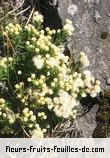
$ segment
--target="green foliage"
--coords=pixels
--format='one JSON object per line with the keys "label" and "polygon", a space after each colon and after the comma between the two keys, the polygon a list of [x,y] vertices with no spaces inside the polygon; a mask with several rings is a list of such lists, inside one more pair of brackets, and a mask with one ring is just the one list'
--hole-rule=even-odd
{"label": "green foliage", "polygon": [[66,19],[63,29],[53,30],[49,28],[43,29],[42,25],[43,21],[43,16],[37,12],[33,13],[32,23],[30,24],[24,25],[10,23],[4,27],[1,28],[1,40],[4,46],[0,48],[3,53],[3,57],[1,57],[0,62],[0,79],[4,84],[6,88],[0,90],[0,124],[1,128],[0,133],[3,135],[12,135],[18,137],[37,137],[41,138],[47,135],[61,120],[72,119],[76,119],[77,113],[76,108],[80,101],[81,97],[86,97],[86,95],[90,95],[92,97],[96,97],[100,90],[100,82],[93,77],[90,71],[86,70],[83,71],[83,67],[89,66],[89,61],[85,53],[81,52],[78,61],[74,61],[73,66],[73,70],[69,61],[69,57],[64,55],[63,53],[67,37],[72,35],[74,29],[70,20]]}

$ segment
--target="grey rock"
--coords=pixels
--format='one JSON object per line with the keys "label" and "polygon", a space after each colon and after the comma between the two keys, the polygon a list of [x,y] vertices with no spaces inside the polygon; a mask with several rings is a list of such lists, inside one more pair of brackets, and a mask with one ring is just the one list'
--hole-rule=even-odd
{"label": "grey rock", "polygon": [[84,116],[80,117],[81,118],[77,120],[77,125],[79,129],[81,129],[83,137],[90,138],[92,137],[93,132],[97,125],[97,123],[95,119],[96,118],[96,114],[98,109],[98,105],[94,105],[92,109],[86,114]]}
{"label": "grey rock", "polygon": [[95,19],[97,23],[100,23],[101,21],[101,17],[98,11],[96,9],[95,11]]}
{"label": "grey rock", "polygon": [[[62,0],[58,0],[59,5],[58,10],[60,17],[64,23],[64,19],[68,18],[72,20],[76,31],[75,31],[73,36],[69,40],[68,48],[69,47],[71,51],[71,53],[74,53],[76,57],[80,51],[84,51],[87,55],[90,61],[91,65],[90,64],[90,69],[95,76],[96,78],[100,80],[102,84],[102,88],[108,88],[108,85],[106,85],[105,79],[108,74],[110,74],[110,16],[110,0]],[[70,6],[76,6],[72,8],[74,9],[72,10]],[[78,8],[77,10],[74,8]]]}
{"label": "grey rock", "polygon": [[95,0],[95,4],[97,5],[100,4],[100,0]]}

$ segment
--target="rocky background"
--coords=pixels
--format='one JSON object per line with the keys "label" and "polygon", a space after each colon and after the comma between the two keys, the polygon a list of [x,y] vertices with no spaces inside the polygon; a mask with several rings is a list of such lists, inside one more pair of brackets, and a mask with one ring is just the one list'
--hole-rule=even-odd
{"label": "rocky background", "polygon": [[[64,21],[67,18],[72,19],[75,29],[74,35],[68,40],[68,53],[74,54],[77,59],[80,51],[84,51],[87,55],[89,59],[91,64],[90,69],[94,76],[101,81],[102,91],[106,89],[109,93],[110,85],[110,0],[12,0],[15,8],[25,10],[20,16],[28,18],[32,9],[40,11],[44,15],[45,19],[44,26],[48,26],[52,28],[61,28]],[[102,101],[97,100],[92,100],[88,98],[82,101],[82,104],[80,108],[81,117],[74,122],[68,121],[62,125],[58,126],[53,133],[53,136],[72,137],[109,137],[110,125],[110,118],[109,114],[110,108],[110,94],[107,92],[107,97],[103,98],[104,93],[101,95]]]}
{"label": "rocky background", "polygon": [[110,77],[110,0],[63,0],[59,0],[59,5],[58,9],[61,19],[69,18],[73,21],[76,30],[73,38],[72,38],[70,43],[71,51],[77,54],[78,52],[82,51],[86,52],[91,62],[91,66],[90,67],[91,71],[95,74],[96,77],[100,79],[103,87],[109,88],[108,85],[109,85]]}
{"label": "rocky background", "polygon": [[[82,51],[86,52],[90,60],[91,65],[90,69],[96,77],[96,78],[101,79],[100,80],[102,84],[102,88],[109,89],[110,81],[110,1],[108,0],[59,0],[59,4],[58,8],[59,14],[62,20],[66,18],[70,18],[73,22],[76,30],[74,35],[71,40],[70,39],[69,45],[71,52],[71,53],[75,53],[76,55],[81,51]],[[104,107],[100,110],[97,105],[94,105],[91,110],[77,121],[78,126],[79,126],[83,133],[84,138],[85,137],[106,137],[109,129],[110,127],[107,126],[107,121],[108,120],[104,121],[107,116],[107,110],[109,109],[104,110]],[[100,119],[101,114],[103,117],[101,121]],[[101,113],[100,115],[99,117],[99,113]]]}

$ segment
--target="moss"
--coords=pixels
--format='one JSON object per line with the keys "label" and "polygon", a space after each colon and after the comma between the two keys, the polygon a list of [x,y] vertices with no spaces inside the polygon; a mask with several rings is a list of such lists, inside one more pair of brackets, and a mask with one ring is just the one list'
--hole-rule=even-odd
{"label": "moss", "polygon": [[108,91],[105,91],[103,97],[100,98],[100,104],[99,109],[97,113],[96,122],[97,120],[97,126],[93,134],[93,137],[99,138],[103,138],[108,137],[110,136],[110,90],[106,90]]}
{"label": "moss", "polygon": [[94,132],[93,137],[98,138],[103,138],[110,137],[110,126],[102,125],[98,125]]}

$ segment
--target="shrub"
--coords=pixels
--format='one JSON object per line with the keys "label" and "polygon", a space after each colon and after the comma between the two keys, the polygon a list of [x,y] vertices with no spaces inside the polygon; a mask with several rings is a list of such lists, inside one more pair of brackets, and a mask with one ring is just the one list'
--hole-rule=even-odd
{"label": "shrub", "polygon": [[72,119],[76,119],[77,113],[77,107],[81,98],[89,95],[95,98],[100,91],[100,82],[94,78],[89,70],[82,69],[89,66],[89,61],[85,53],[81,52],[78,60],[71,63],[69,57],[63,54],[66,38],[72,34],[74,30],[72,23],[69,19],[66,19],[64,27],[62,29],[54,30],[47,28],[43,29],[42,22],[43,24],[43,16],[36,11],[33,15],[32,22],[26,26],[22,26],[18,24],[9,23],[5,28],[1,30],[1,35],[0,35],[3,46],[1,49],[4,55],[0,60],[0,80],[2,84],[0,84],[1,88],[0,93],[0,133],[3,135],[11,135],[19,137],[37,137],[41,138],[45,136],[47,132],[52,130],[59,121],[70,118]]}

